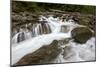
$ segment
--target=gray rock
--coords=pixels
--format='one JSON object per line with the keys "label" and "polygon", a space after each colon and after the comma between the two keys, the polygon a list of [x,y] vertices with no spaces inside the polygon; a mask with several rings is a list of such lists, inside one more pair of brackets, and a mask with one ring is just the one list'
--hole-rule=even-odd
{"label": "gray rock", "polygon": [[61,51],[61,50],[58,45],[58,41],[54,40],[50,45],[46,46],[44,46],[34,52],[29,54],[25,56],[19,61],[15,64],[18,65],[25,65],[38,64],[50,63],[50,61],[54,60],[59,54]]}
{"label": "gray rock", "polygon": [[80,27],[76,28],[71,31],[72,37],[73,39],[74,37],[74,41],[80,43],[84,43],[89,39],[91,38],[93,34],[89,28],[85,27]]}
{"label": "gray rock", "polygon": [[67,60],[68,59],[74,55],[74,53],[71,48],[73,48],[71,46],[67,46],[64,48],[62,49],[64,50],[62,56],[63,54],[63,58]]}

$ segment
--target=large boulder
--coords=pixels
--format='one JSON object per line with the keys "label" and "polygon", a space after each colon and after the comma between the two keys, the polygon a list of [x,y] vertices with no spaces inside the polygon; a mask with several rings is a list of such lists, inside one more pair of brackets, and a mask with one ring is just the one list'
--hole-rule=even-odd
{"label": "large boulder", "polygon": [[74,37],[74,41],[80,43],[84,43],[89,39],[91,38],[93,34],[91,30],[89,28],[85,27],[78,27],[76,28],[71,31],[72,37],[73,39]]}
{"label": "large boulder", "polygon": [[61,51],[61,50],[58,45],[58,41],[54,40],[50,45],[44,46],[34,52],[29,54],[25,56],[15,64],[18,65],[25,65],[38,64],[50,63],[50,61],[54,60],[59,54]]}

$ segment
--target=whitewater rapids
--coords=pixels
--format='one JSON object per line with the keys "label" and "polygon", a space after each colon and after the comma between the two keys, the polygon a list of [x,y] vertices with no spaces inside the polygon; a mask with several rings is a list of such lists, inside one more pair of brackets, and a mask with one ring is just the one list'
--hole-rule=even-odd
{"label": "whitewater rapids", "polygon": [[[37,29],[33,30],[37,32],[35,34],[37,35],[35,37],[31,37],[33,35],[30,34],[26,37],[30,37],[30,38],[28,38],[25,40],[21,42],[17,43],[17,39],[18,35],[19,34],[22,32],[17,33],[12,39],[12,65],[16,63],[23,57],[28,54],[33,52],[37,50],[41,47],[45,45],[50,45],[48,44],[52,43],[53,40],[62,40],[66,38],[71,38],[71,30],[72,30],[76,27],[84,27],[86,26],[80,25],[76,23],[71,19],[68,21],[63,21],[57,18],[54,18],[51,16],[47,18],[43,16],[41,16],[40,19],[40,21],[43,21],[44,18],[46,22],[47,21],[49,25],[52,32],[51,33],[39,35],[39,32],[36,31],[40,30],[39,29],[38,25],[39,26],[38,24],[36,28]],[[69,51],[67,56],[66,54],[63,58],[62,52],[54,61],[51,62],[56,63],[71,62],[87,61],[90,61],[95,60],[95,37],[92,37],[92,38],[88,40],[85,44],[78,44],[72,41],[72,40],[68,42],[70,43],[63,45],[65,46],[60,46],[62,47],[66,47],[66,46],[70,48],[71,49],[67,51]],[[66,33],[62,32],[61,31],[61,27],[64,25],[68,27],[68,31]]]}

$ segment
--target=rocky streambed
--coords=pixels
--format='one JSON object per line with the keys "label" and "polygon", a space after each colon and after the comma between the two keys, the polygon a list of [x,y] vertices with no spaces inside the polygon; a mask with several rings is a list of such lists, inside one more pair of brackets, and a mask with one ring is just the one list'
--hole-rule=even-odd
{"label": "rocky streambed", "polygon": [[[37,64],[54,63],[72,62],[87,61],[91,61],[95,60],[95,28],[96,20],[94,15],[84,15],[77,12],[69,12],[57,11],[51,10],[51,12],[46,12],[42,13],[42,12],[37,14],[26,12],[14,13],[13,11],[12,16],[12,50],[13,48],[12,54],[13,58],[12,63],[13,61],[12,65],[26,65]],[[37,47],[33,46],[36,45],[37,45]],[[14,58],[18,58],[19,59],[14,59]],[[21,54],[20,56],[18,55]],[[39,49],[36,49],[37,48]],[[22,52],[24,53],[21,53]],[[19,56],[16,56],[17,55]]]}

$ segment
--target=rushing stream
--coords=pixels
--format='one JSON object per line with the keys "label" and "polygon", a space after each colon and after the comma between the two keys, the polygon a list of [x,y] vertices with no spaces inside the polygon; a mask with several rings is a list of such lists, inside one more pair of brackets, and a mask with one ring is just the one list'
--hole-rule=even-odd
{"label": "rushing stream", "polygon": [[[51,16],[48,17],[40,16],[40,20],[38,21],[45,21],[45,23],[40,23],[32,24],[31,29],[29,29],[27,28],[30,24],[26,24],[26,28],[22,28],[20,28],[19,32],[13,32],[15,33],[13,37],[12,38],[12,65],[16,63],[24,56],[30,53],[35,51],[44,45],[49,45],[54,40],[61,40],[65,38],[71,38],[71,32],[74,28],[79,27],[86,27],[82,25],[80,25],[78,24],[71,19],[68,20],[68,21],[57,18],[59,17],[55,18]],[[92,38],[88,40],[85,44],[78,44],[74,42],[72,41],[74,40],[71,40],[67,43],[61,46],[61,48],[67,47],[66,48],[68,49],[62,49],[62,53],[53,61],[51,62],[55,63],[72,62],[84,61],[88,61],[95,60],[95,37],[92,37]],[[63,52],[64,54],[64,55],[62,54]]]}

